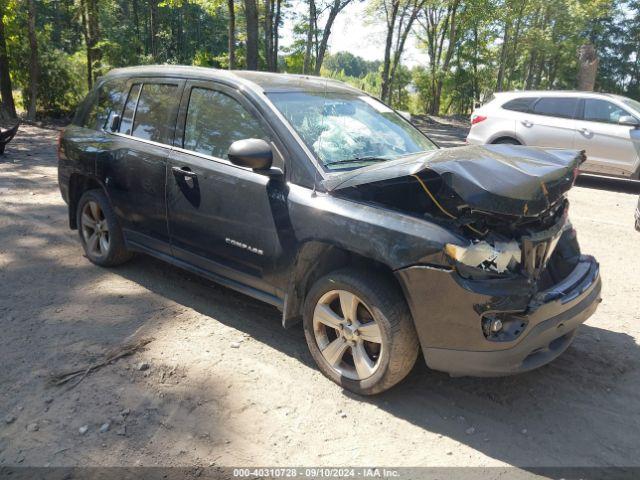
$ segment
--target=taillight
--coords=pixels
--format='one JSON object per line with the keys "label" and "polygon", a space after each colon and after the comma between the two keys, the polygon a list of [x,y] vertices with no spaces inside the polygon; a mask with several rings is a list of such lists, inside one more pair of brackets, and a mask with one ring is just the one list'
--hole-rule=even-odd
{"label": "taillight", "polygon": [[473,115],[471,119],[471,124],[473,125],[481,122],[487,119],[487,117],[482,115]]}

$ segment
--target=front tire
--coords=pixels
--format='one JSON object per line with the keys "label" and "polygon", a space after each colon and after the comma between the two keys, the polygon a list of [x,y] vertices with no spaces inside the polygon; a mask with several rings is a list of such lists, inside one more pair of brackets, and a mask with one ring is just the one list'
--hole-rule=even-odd
{"label": "front tire", "polygon": [[126,248],[123,234],[115,214],[106,195],[100,190],[87,190],[79,200],[76,213],[79,234],[86,256],[92,263],[105,267],[113,267],[123,264],[131,258],[132,254]]}
{"label": "front tire", "polygon": [[362,395],[371,395],[385,391],[404,379],[414,366],[419,350],[417,336],[409,309],[398,287],[383,276],[350,269],[346,269],[328,274],[317,281],[310,290],[305,301],[303,320],[306,340],[314,360],[324,375],[346,389]]}

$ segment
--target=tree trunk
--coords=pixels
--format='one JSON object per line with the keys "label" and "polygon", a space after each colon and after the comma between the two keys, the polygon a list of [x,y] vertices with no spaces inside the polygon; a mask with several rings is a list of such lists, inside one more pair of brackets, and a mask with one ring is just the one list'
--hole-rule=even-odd
{"label": "tree trunk", "polygon": [[39,78],[39,69],[38,46],[35,27],[36,9],[34,0],[29,0],[28,5],[28,31],[30,50],[30,95],[27,116],[27,120],[34,121],[36,117],[37,97]]}
{"label": "tree trunk", "polygon": [[273,12],[273,4],[272,0],[263,0],[264,8],[263,38],[264,48],[264,54],[266,66],[267,71],[271,71],[271,58],[272,48],[271,44],[272,40]]}
{"label": "tree trunk", "polygon": [[0,114],[3,118],[16,119],[16,113],[12,89],[7,52],[5,34],[5,29],[3,21],[5,14],[4,2],[0,4],[0,95],[2,102],[0,106]]}
{"label": "tree trunk", "polygon": [[578,90],[589,91],[594,91],[596,77],[599,61],[597,53],[594,46],[591,44],[583,44],[578,50],[579,67],[577,79],[577,86]]}
{"label": "tree trunk", "polygon": [[443,81],[440,75],[435,82],[432,102],[431,107],[429,114],[434,115],[438,115],[440,111],[441,97],[442,93]]}
{"label": "tree trunk", "polygon": [[328,44],[332,26],[337,16],[340,12],[351,0],[334,0],[334,2],[329,13],[329,15],[323,31],[322,39],[319,46],[314,69],[315,75],[319,75]]}
{"label": "tree trunk", "polygon": [[158,20],[158,0],[149,0],[149,26],[150,48],[151,54],[154,61],[157,61],[158,57],[157,42]]}
{"label": "tree trunk", "polygon": [[92,68],[94,81],[100,72],[101,53],[97,45],[100,39],[98,0],[86,0],[87,4],[87,24],[90,43],[88,46],[91,52],[91,57],[93,64]]}
{"label": "tree trunk", "polygon": [[140,32],[139,9],[138,0],[132,0],[132,13],[137,42],[136,49],[139,56],[142,52],[140,48],[142,44]]}
{"label": "tree trunk", "polygon": [[471,107],[471,109],[475,108],[475,105],[480,103],[480,92],[478,76],[478,59],[479,55],[478,48],[478,29],[477,25],[474,25],[473,30],[473,43],[474,47],[473,64],[473,101]]}
{"label": "tree trunk", "polygon": [[381,98],[383,102],[388,102],[390,94],[390,83],[391,51],[394,32],[398,9],[399,9],[399,0],[392,0],[391,11],[387,20],[387,30],[384,55],[381,87]]}
{"label": "tree trunk", "polygon": [[306,74],[310,73],[311,69],[311,62],[312,50],[315,36],[314,34],[316,23],[316,9],[315,0],[309,0],[309,16],[306,45],[303,66],[303,73]]}
{"label": "tree trunk", "polygon": [[249,70],[258,70],[258,50],[259,28],[258,10],[257,7],[256,0],[244,0],[245,5],[246,27],[247,31],[246,54],[246,68]]}
{"label": "tree trunk", "polygon": [[229,13],[228,34],[229,65],[229,70],[232,70],[236,68],[235,47],[235,9],[234,0],[227,0]]}
{"label": "tree trunk", "polygon": [[533,84],[535,67],[537,59],[537,51],[535,48],[531,51],[530,55],[526,78],[525,83],[525,90],[530,90]]}
{"label": "tree trunk", "polygon": [[513,39],[511,53],[508,57],[508,68],[506,86],[508,91],[511,87],[511,86],[515,63],[517,58],[518,49],[521,27],[522,19],[527,2],[527,0],[523,0],[520,6],[520,8],[516,22],[514,35]]}
{"label": "tree trunk", "polygon": [[433,97],[430,114],[435,115],[439,115],[444,76],[449,72],[449,68],[457,40],[457,30],[458,26],[457,21],[457,11],[461,0],[453,0],[453,3],[450,5],[440,39],[439,52],[437,56],[439,62],[442,55],[445,35],[448,39],[448,44],[442,61],[442,65],[438,74],[434,70],[435,83],[433,87]]}
{"label": "tree trunk", "polygon": [[84,37],[86,46],[87,70],[87,80],[88,88],[91,89],[93,85],[94,77],[96,73],[94,68],[99,61],[101,56],[99,51],[96,47],[100,36],[99,29],[98,9],[96,0],[81,0],[80,5],[81,9],[82,27]]}
{"label": "tree trunk", "polygon": [[92,59],[90,44],[90,40],[88,30],[87,11],[86,4],[86,0],[81,0],[80,4],[81,12],[80,11],[81,18],[82,30],[85,42],[86,49],[87,77],[87,88],[90,90],[93,84]]}
{"label": "tree trunk", "polygon": [[403,52],[406,41],[421,8],[422,8],[426,0],[420,0],[413,4],[411,13],[402,31],[402,18],[398,25],[398,34],[399,36],[393,56],[393,60],[391,66],[391,70],[389,74],[389,84],[391,85],[394,83],[398,66]]}
{"label": "tree trunk", "polygon": [[278,65],[279,38],[279,29],[281,18],[282,0],[276,0],[276,8],[274,24],[273,31],[273,41],[272,43],[273,47],[273,51],[272,55],[273,57],[274,67],[273,71],[277,72],[279,68]]}
{"label": "tree trunk", "polygon": [[503,42],[501,48],[499,67],[497,78],[496,87],[496,91],[499,92],[503,90],[504,84],[504,76],[507,60],[507,55],[509,40],[509,24],[506,20],[504,28]]}

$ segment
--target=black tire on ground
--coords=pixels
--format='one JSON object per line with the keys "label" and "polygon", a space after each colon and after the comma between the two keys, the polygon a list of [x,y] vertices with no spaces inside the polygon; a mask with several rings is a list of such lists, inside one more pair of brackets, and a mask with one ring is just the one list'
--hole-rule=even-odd
{"label": "black tire on ground", "polygon": [[498,139],[491,143],[496,144],[502,144],[517,145],[521,145],[521,144],[518,140],[508,137],[504,137]]}
{"label": "black tire on ground", "polygon": [[[351,269],[343,269],[329,274],[319,279],[312,287],[305,300],[303,319],[305,335],[310,351],[317,365],[324,375],[344,388],[358,394],[369,395],[380,393],[394,386],[406,377],[415,364],[420,349],[412,317],[403,295],[397,285],[380,274]],[[380,328],[382,340],[382,346],[377,369],[370,377],[359,380],[351,379],[334,370],[324,358],[317,343],[314,332],[313,319],[315,309],[318,302],[326,293],[335,290],[345,290],[359,297],[368,309]]]}
{"label": "black tire on ground", "polygon": [[[81,197],[77,205],[76,214],[79,236],[87,258],[94,264],[105,267],[112,267],[120,265],[128,261],[132,257],[132,253],[126,249],[123,233],[115,213],[109,201],[104,192],[98,189],[86,191]],[[105,222],[108,230],[108,248],[100,254],[91,251],[88,246],[84,231],[83,211],[89,202],[94,202],[98,205],[101,212],[102,221]]]}

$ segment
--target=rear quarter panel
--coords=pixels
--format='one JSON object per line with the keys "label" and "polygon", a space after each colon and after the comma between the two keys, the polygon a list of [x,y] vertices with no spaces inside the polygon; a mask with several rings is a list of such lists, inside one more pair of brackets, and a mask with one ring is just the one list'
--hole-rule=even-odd
{"label": "rear quarter panel", "polygon": [[481,107],[474,114],[486,116],[485,120],[471,126],[467,141],[472,144],[489,144],[501,137],[507,137],[516,138],[516,120],[515,116],[516,112],[507,111],[500,108],[493,108]]}

